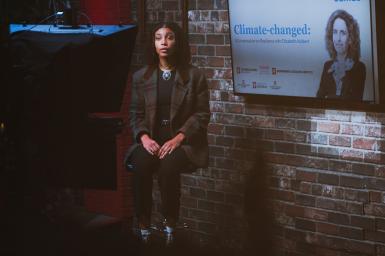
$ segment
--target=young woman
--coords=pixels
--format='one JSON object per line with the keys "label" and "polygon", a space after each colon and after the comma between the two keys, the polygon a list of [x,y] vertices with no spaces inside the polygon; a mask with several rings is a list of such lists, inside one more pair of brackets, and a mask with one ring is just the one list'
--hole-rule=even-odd
{"label": "young woman", "polygon": [[180,183],[180,173],[193,170],[194,168],[207,166],[208,160],[207,126],[210,118],[209,105],[209,97],[206,79],[201,72],[190,64],[191,56],[187,37],[176,23],[159,23],[153,31],[150,45],[147,49],[149,54],[148,65],[134,74],[130,112],[130,124],[135,142],[127,153],[125,161],[127,167],[134,172],[134,187],[135,209],[143,241],[147,241],[150,234],[150,230],[152,198],[152,176],[156,171],[161,195],[162,213],[165,219],[165,230],[167,237],[172,236],[179,215]]}
{"label": "young woman", "polygon": [[350,14],[343,10],[336,10],[329,18],[326,30],[326,45],[331,59],[324,64],[320,85],[316,97],[334,99],[340,99],[358,101],[362,101],[364,91],[366,74],[366,67],[360,60],[360,40],[359,27],[355,19]]}

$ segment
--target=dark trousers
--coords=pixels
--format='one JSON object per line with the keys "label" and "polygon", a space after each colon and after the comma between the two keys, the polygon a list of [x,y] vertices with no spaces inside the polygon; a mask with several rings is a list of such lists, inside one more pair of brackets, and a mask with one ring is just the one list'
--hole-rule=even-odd
{"label": "dark trousers", "polygon": [[185,151],[179,147],[170,154],[167,155],[161,160],[146,151],[143,146],[139,146],[133,153],[129,162],[133,165],[134,181],[134,196],[135,210],[138,217],[150,219],[152,204],[152,196],[153,174],[157,172],[159,188],[161,195],[162,214],[166,218],[177,220],[179,215],[180,199],[180,173],[186,169],[190,163]]}

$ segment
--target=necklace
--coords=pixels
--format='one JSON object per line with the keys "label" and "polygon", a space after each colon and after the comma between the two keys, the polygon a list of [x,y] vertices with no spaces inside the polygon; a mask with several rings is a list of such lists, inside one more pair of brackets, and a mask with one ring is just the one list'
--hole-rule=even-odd
{"label": "necklace", "polygon": [[168,81],[171,77],[172,73],[171,75],[171,70],[162,70],[163,72],[162,76],[163,80]]}
{"label": "necklace", "polygon": [[171,73],[174,68],[175,67],[170,66],[166,67],[160,64],[159,63],[159,67],[163,73],[162,74],[162,79],[166,81],[167,81],[171,78],[172,74],[173,73]]}

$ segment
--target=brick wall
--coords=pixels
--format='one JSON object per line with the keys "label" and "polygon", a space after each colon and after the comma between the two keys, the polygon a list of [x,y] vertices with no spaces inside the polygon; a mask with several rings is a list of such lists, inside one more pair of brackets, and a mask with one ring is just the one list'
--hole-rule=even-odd
{"label": "brick wall", "polygon": [[[211,121],[209,126],[210,166],[206,169],[201,169],[190,175],[182,175],[182,197],[181,218],[197,236],[231,247],[247,246],[248,234],[254,234],[258,242],[274,240],[277,255],[335,255],[340,256],[385,255],[385,114],[265,105],[248,103],[244,98],[232,94],[231,65],[227,0],[189,0],[189,35],[194,64],[204,70],[208,79],[210,91]],[[154,0],[147,2],[147,12],[148,24],[165,19],[180,21],[179,1]],[[143,64],[143,45],[138,43],[132,69]],[[261,165],[253,166],[261,150],[266,168]],[[159,206],[159,193],[155,190],[156,206]],[[161,217],[156,213],[154,219]]]}

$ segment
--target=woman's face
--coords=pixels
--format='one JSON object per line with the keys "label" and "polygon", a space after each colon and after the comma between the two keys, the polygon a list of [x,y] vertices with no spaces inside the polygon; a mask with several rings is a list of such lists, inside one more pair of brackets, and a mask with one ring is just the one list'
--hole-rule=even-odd
{"label": "woman's face", "polygon": [[348,43],[349,36],[346,23],[343,19],[339,18],[338,18],[334,21],[333,28],[333,41],[334,47],[338,55],[345,55],[347,51]]}
{"label": "woman's face", "polygon": [[176,40],[175,39],[175,34],[171,29],[167,28],[159,28],[155,33],[155,48],[159,58],[165,58],[169,57],[173,55],[175,51]]}

